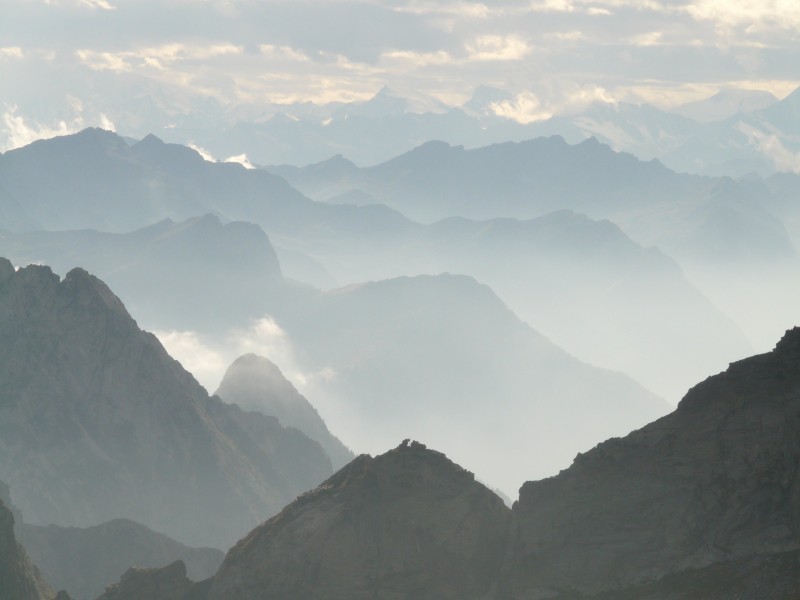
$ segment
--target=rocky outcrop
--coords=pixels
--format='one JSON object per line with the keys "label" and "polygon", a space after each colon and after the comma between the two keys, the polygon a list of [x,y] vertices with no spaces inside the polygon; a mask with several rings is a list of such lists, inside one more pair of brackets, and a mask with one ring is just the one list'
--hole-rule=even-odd
{"label": "rocky outcrop", "polygon": [[186,577],[186,568],[183,562],[177,561],[161,569],[132,567],[123,574],[119,582],[108,587],[105,593],[96,600],[182,600],[190,594],[195,584]]}
{"label": "rocky outcrop", "polygon": [[85,527],[124,516],[191,545],[224,548],[307,489],[331,475],[331,463],[319,445],[295,430],[282,428],[275,419],[253,413],[248,418],[260,438],[256,439],[238,423],[242,412],[212,397],[167,353],[155,337],[140,330],[117,297],[100,280],[77,268],[61,280],[46,267],[33,265],[16,271],[8,260],[1,259],[0,270],[0,477],[11,485],[16,503],[30,523]]}
{"label": "rocky outcrop", "polygon": [[162,567],[181,559],[186,566],[187,576],[196,581],[209,578],[217,571],[225,555],[220,550],[209,548],[190,548],[142,525],[126,519],[118,519],[97,526],[82,528],[18,524],[19,537],[46,580],[56,588],[66,590],[77,600],[88,600],[98,597],[109,584],[118,580],[121,574],[133,566],[148,568]]}
{"label": "rocky outcrop", "polygon": [[12,513],[0,498],[0,600],[50,600],[55,597],[55,593],[43,580],[38,570],[33,564],[25,551],[15,538],[14,529],[14,518]]}
{"label": "rocky outcrop", "polygon": [[308,600],[465,600],[485,598],[491,593],[506,551],[511,513],[498,497],[474,480],[474,476],[448,460],[444,455],[427,449],[420,443],[405,444],[374,459],[363,454],[316,489],[298,498],[278,515],[254,530],[229,552],[208,593],[211,600],[235,599]]}
{"label": "rocky outcrop", "polygon": [[290,381],[286,379],[277,366],[266,358],[252,354],[246,354],[235,360],[228,368],[215,394],[227,402],[233,403],[245,409],[276,417],[282,425],[296,428],[321,445],[331,459],[334,468],[338,469],[354,458],[353,453],[336,437],[329,430],[317,411],[305,397],[301,395]]}
{"label": "rocky outcrop", "polygon": [[[710,378],[691,389],[675,412],[621,439],[611,439],[579,457],[569,469],[552,478],[524,484],[514,511],[516,529],[512,562],[503,599],[566,598],[606,593],[611,597],[624,588],[641,589],[630,598],[698,597],[704,578],[715,576],[719,595],[708,594],[702,598],[790,598],[784,593],[797,579],[797,554],[800,544],[800,327],[788,332],[772,352],[733,363],[725,373]],[[645,588],[666,590],[683,581],[685,596],[647,595]],[[721,593],[735,580],[756,591],[736,596]]]}

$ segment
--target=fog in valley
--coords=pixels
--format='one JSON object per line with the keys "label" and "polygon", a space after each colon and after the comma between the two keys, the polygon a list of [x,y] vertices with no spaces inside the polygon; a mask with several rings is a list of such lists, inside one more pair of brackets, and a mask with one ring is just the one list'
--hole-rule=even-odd
{"label": "fog in valley", "polygon": [[[794,590],[799,551],[796,416],[800,312],[800,82],[796,70],[800,11],[791,3],[696,0],[509,2],[264,1],[7,0],[0,9],[0,537],[26,600],[55,599],[54,586],[77,599],[122,600],[129,589],[178,590],[151,600],[441,598],[495,600],[602,598],[630,587],[632,600],[690,599],[702,580],[754,591],[738,598],[786,598],[774,590]],[[12,583],[0,556],[0,590]],[[687,596],[667,596],[673,581]]]}

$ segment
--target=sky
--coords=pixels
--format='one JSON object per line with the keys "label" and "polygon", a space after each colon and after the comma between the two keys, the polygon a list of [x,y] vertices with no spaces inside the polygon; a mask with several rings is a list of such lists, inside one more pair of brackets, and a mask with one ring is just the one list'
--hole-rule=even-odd
{"label": "sky", "polygon": [[768,90],[781,98],[800,85],[796,58],[800,53],[800,2],[792,0],[538,0],[524,2],[503,0],[426,2],[413,0],[5,0],[0,3],[0,103],[7,128],[35,120],[40,129],[72,131],[76,119],[113,128],[113,121],[103,109],[102,97],[109,104],[132,99],[144,91],[174,111],[205,102],[208,109],[252,119],[264,118],[274,103],[353,101],[368,99],[384,86],[404,96],[418,99],[423,109],[439,102],[459,106],[481,85],[509,90],[512,99],[504,105],[509,117],[529,120],[577,111],[593,101],[648,102],[664,108],[709,96],[724,87]]}

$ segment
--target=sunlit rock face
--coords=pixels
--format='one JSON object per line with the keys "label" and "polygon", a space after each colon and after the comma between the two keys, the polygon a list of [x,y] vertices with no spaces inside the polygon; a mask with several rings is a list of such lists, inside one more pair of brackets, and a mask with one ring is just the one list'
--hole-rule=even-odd
{"label": "sunlit rock face", "polygon": [[230,551],[213,584],[209,597],[215,600],[234,598],[245,600],[259,598],[325,600],[392,600],[478,599],[491,592],[505,554],[510,524],[510,511],[496,495],[474,480],[473,475],[451,462],[443,454],[426,449],[423,445],[412,441],[374,459],[363,454],[315,490],[297,499],[278,515],[250,533]]}
{"label": "sunlit rock face", "polygon": [[196,380],[169,356],[154,336],[140,330],[117,297],[100,280],[77,268],[61,280],[46,267],[32,265],[16,272],[9,261],[0,261],[0,478],[10,484],[15,500],[29,523],[88,526],[125,516],[190,545],[225,548],[298,495],[332,474],[330,462],[320,446],[296,430],[283,428],[274,418],[245,412],[209,396]]}
{"label": "sunlit rock face", "polygon": [[671,585],[687,593],[708,588],[709,598],[732,598],[731,581],[755,591],[746,598],[784,598],[783,592],[797,580],[800,530],[800,327],[787,332],[772,352],[733,363],[727,371],[692,387],[675,412],[621,439],[611,439],[576,459],[572,467],[553,478],[524,484],[514,511],[516,530],[512,565],[503,597],[523,599],[565,596],[569,592],[588,594],[659,584],[630,597],[662,598]]}

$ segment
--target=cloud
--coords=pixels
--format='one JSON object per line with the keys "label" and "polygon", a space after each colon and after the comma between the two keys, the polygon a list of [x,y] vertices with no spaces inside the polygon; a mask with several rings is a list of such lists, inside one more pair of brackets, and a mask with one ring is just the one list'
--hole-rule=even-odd
{"label": "cloud", "polygon": [[273,318],[266,316],[245,327],[233,329],[220,336],[209,336],[192,331],[166,330],[153,332],[171,356],[177,360],[211,393],[216,390],[227,368],[235,359],[244,354],[251,353],[266,357],[277,365],[288,379],[302,392],[307,393],[313,389],[336,377],[335,371],[328,366],[313,372],[303,370],[298,366],[289,336]]}
{"label": "cloud", "polygon": [[447,65],[457,62],[455,58],[447,52],[442,50],[435,52],[418,52],[406,50],[395,50],[386,52],[381,55],[381,61],[394,61],[408,64],[417,67],[424,67],[432,65]]}
{"label": "cloud", "polygon": [[126,61],[126,57],[132,54],[126,53],[117,54],[109,52],[98,52],[87,49],[78,49],[75,53],[81,62],[92,70],[101,71],[106,70],[116,72],[132,71],[132,66]]}
{"label": "cloud", "polygon": [[763,0],[759,2],[752,2],[748,0],[695,0],[680,8],[696,20],[711,21],[723,27],[747,26],[750,32],[760,29],[779,29],[796,30],[800,25],[800,4],[795,0]]}
{"label": "cloud", "polygon": [[514,99],[489,104],[490,109],[498,116],[520,122],[525,124],[548,119],[553,115],[542,108],[541,102],[534,92],[526,91],[517,95]]}
{"label": "cloud", "polygon": [[780,172],[787,172],[800,173],[800,153],[794,153],[785,147],[777,135],[767,133],[741,122],[738,126],[739,130],[747,136],[750,144],[757,147],[762,154],[771,160],[776,170]]}
{"label": "cloud", "polygon": [[82,125],[82,119],[77,119],[69,123],[65,121],[59,121],[53,126],[44,125],[35,121],[29,121],[19,114],[17,106],[7,106],[3,116],[3,138],[5,142],[3,151],[19,148],[40,139],[46,139],[58,136],[71,134],[79,130]]}
{"label": "cloud", "polygon": [[281,59],[298,62],[308,62],[310,59],[308,55],[289,46],[281,46],[270,44],[260,44],[259,49],[262,56],[272,59]]}
{"label": "cloud", "polygon": [[213,155],[198,145],[192,142],[190,142],[186,145],[190,148],[196,151],[205,161],[215,163],[213,162],[217,162]]}
{"label": "cloud", "polygon": [[17,46],[10,46],[8,47],[0,47],[0,58],[13,58],[20,59],[24,57],[24,54],[21,47]]}
{"label": "cloud", "polygon": [[106,10],[114,10],[117,8],[111,4],[106,0],[79,0],[79,4],[86,7],[90,8]]}
{"label": "cloud", "polygon": [[251,163],[246,154],[242,154],[233,156],[227,158],[222,162],[229,163],[236,163],[241,165],[245,167],[246,169],[251,170],[257,168]]}
{"label": "cloud", "polygon": [[530,53],[531,49],[525,41],[520,37],[516,35],[510,35],[506,36],[498,35],[484,35],[478,37],[474,43],[466,46],[470,60],[485,61],[516,61],[520,60]]}

